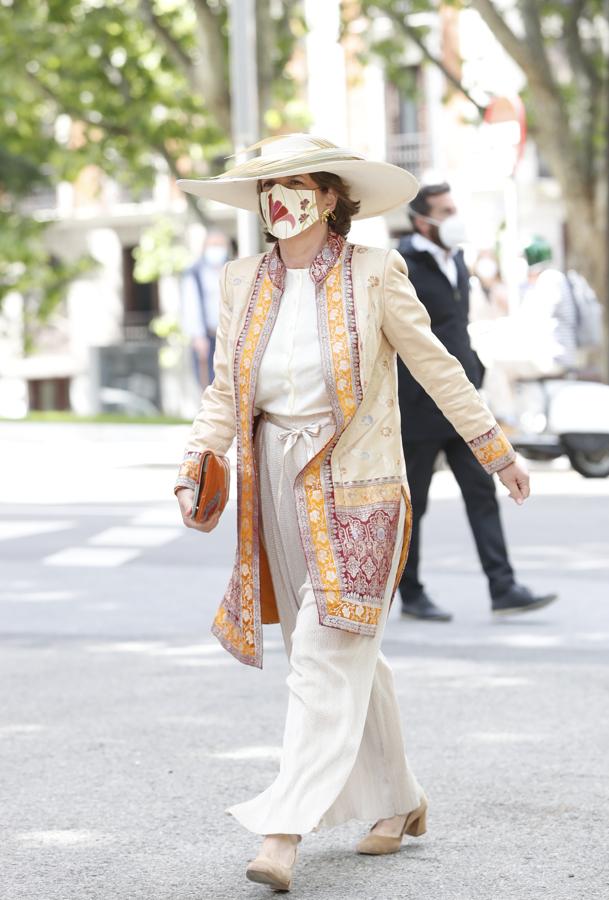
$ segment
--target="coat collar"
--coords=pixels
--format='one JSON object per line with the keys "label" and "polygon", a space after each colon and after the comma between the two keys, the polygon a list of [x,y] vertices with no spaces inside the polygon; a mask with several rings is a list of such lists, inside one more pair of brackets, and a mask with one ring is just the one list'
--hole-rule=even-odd
{"label": "coat collar", "polygon": [[[345,238],[329,230],[327,242],[321,249],[311,264],[309,271],[311,278],[316,285],[322,283],[338,260],[345,244]],[[279,253],[279,246],[276,242],[274,247],[267,255],[269,277],[275,287],[282,291],[284,287],[286,268]]]}
{"label": "coat collar", "polygon": [[[400,243],[399,248],[399,252],[407,258],[418,260],[432,264],[436,269],[440,268],[434,255],[427,249],[423,249],[418,243],[413,241],[413,235],[409,233]],[[464,258],[463,250],[459,248],[453,255],[453,257],[459,266]]]}

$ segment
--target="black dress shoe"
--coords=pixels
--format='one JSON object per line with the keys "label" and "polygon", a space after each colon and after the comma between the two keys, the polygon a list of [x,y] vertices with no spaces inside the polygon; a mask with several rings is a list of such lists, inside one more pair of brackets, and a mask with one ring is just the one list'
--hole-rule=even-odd
{"label": "black dress shoe", "polygon": [[446,612],[434,604],[432,600],[423,592],[415,598],[406,601],[402,601],[402,616],[407,617],[425,620],[438,621],[451,621],[453,617],[451,613]]}
{"label": "black dress shoe", "polygon": [[492,610],[494,615],[512,615],[539,609],[546,606],[556,600],[558,595],[554,593],[543,595],[536,595],[529,589],[522,585],[514,584],[508,591],[492,599]]}

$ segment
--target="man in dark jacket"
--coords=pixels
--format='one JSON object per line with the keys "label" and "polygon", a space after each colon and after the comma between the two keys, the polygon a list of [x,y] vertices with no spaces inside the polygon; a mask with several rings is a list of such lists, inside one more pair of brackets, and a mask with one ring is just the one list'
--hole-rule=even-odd
{"label": "man in dark jacket", "polygon": [[[399,396],[402,419],[402,435],[413,508],[413,527],[409,555],[400,586],[403,615],[423,619],[449,621],[453,616],[435,605],[426,593],[419,579],[420,525],[425,510],[435,461],[442,450],[460,488],[481,563],[489,582],[493,613],[510,614],[541,608],[556,599],[556,594],[538,595],[517,583],[508,556],[493,479],[480,466],[469,448],[401,361],[398,359]],[[465,238],[448,183],[425,186],[410,205],[409,211],[414,231],[401,242],[399,249],[407,264],[410,278],[420,299],[430,313],[432,330],[450,352],[461,362],[468,377],[477,389],[481,387],[484,369],[471,345],[467,329],[469,308],[469,273],[458,245]]]}

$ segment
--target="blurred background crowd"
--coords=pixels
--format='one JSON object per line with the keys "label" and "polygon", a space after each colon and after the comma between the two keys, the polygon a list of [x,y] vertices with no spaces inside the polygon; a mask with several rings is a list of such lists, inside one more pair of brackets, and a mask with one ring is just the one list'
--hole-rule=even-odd
{"label": "blurred background crowd", "polygon": [[[607,376],[609,101],[609,4],[604,0],[537,2],[530,0],[378,0],[0,0],[0,417],[118,415],[163,420],[191,418],[201,387],[211,378],[218,299],[217,275],[226,258],[263,248],[258,234],[229,208],[182,195],[175,179],[222,172],[228,156],[263,136],[305,130],[412,171],[423,184],[449,183],[466,228],[460,239],[471,275],[471,338],[487,369],[485,388],[494,411],[509,429],[543,432],[548,398],[521,397],[523,383],[559,376],[602,386]],[[413,225],[405,207],[381,218],[355,223],[350,239],[380,246],[398,246]],[[604,394],[588,393],[588,416],[596,416],[596,397],[609,408]],[[609,455],[595,448],[597,466],[608,466]]]}

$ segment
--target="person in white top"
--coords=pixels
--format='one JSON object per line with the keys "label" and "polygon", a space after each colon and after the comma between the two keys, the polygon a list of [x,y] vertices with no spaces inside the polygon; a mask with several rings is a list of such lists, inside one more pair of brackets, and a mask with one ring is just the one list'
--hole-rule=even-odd
{"label": "person in white top", "polygon": [[237,434],[238,542],[235,568],[212,630],[225,648],[246,665],[262,666],[262,623],[279,620],[289,660],[289,698],[279,773],[267,790],[227,810],[246,828],[265,837],[259,856],[246,867],[247,878],[283,891],[290,888],[298,842],[305,833],[356,819],[376,822],[357,847],[358,853],[383,854],[397,851],[405,834],[420,836],[426,831],[427,799],[406,759],[392,672],[379,647],[395,587],[407,550],[411,516],[400,441],[395,358],[397,348],[463,435],[480,464],[498,475],[519,504],[529,495],[528,476],[489,411],[467,379],[461,366],[432,335],[424,310],[414,295],[398,253],[351,244],[345,240],[353,217],[374,216],[413,198],[417,185],[410,173],[387,164],[369,161],[347,149],[308,135],[290,135],[262,142],[262,154],[217,178],[180,182],[190,192],[260,212],[272,251],[229,264],[224,270],[214,383],[206,390],[192,428],[175,487],[185,525],[209,532],[219,517],[197,527],[189,517],[205,451],[224,454]]}

